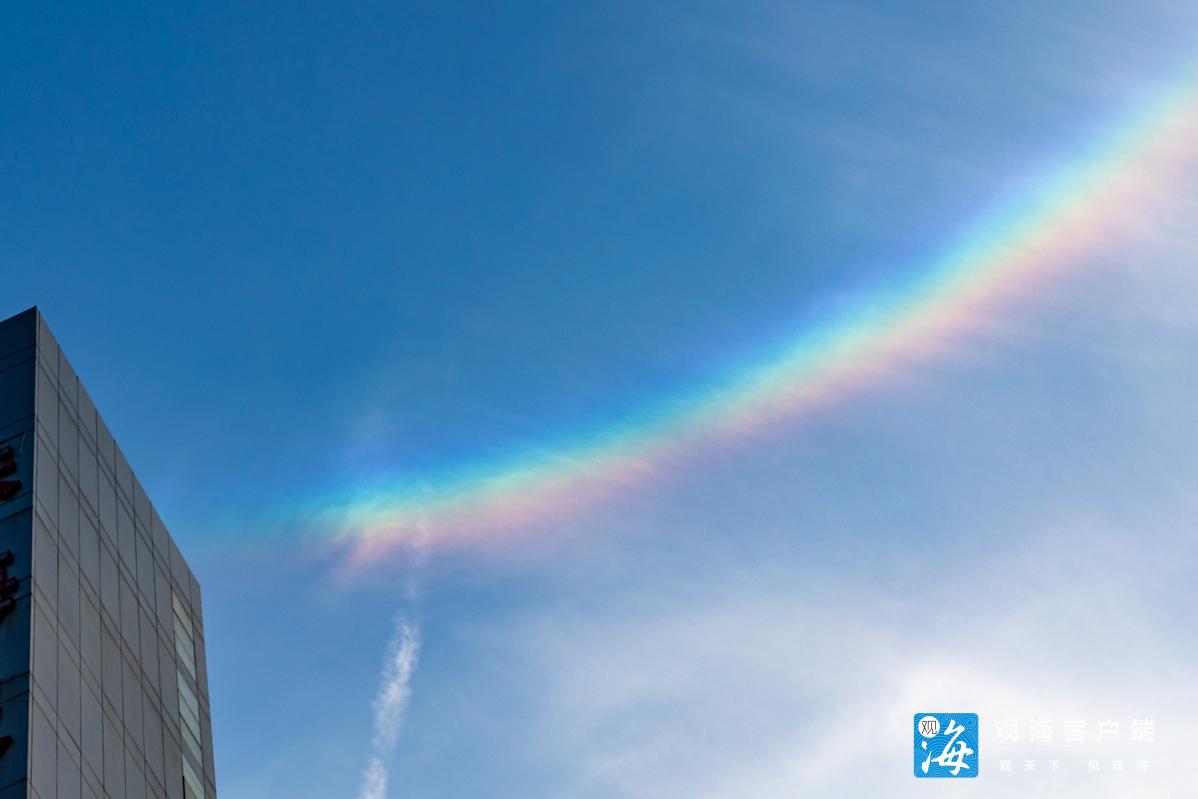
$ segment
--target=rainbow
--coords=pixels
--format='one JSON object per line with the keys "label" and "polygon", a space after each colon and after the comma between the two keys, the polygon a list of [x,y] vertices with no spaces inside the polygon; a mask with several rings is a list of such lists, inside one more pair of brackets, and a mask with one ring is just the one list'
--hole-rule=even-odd
{"label": "rainbow", "polygon": [[903,364],[933,356],[994,309],[1072,267],[1118,235],[1121,226],[1167,196],[1168,184],[1198,157],[1198,80],[1193,77],[1168,89],[1034,184],[1034,189],[999,205],[940,251],[906,271],[905,276],[804,327],[773,350],[717,383],[662,398],[621,422],[559,442],[433,474],[375,482],[336,497],[322,497],[300,514],[319,529],[340,531],[337,539],[350,545],[349,565],[370,563],[408,548],[456,548],[526,533],[546,521],[661,476],[682,459],[829,404],[877,382]]}

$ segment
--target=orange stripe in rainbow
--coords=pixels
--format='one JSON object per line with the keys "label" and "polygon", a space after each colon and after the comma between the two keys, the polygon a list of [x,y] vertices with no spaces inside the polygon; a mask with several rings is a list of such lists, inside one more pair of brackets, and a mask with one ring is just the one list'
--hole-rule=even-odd
{"label": "orange stripe in rainbow", "polygon": [[1198,157],[1198,80],[1191,78],[1164,93],[1142,113],[1099,140],[1070,163],[1038,183],[1037,189],[993,212],[942,252],[913,269],[906,279],[870,295],[855,307],[802,330],[768,358],[749,364],[721,384],[653,404],[643,414],[563,446],[554,446],[437,475],[366,488],[331,503],[327,498],[303,516],[321,528],[341,531],[352,543],[350,565],[367,563],[408,546],[457,547],[489,538],[499,531],[514,531],[649,479],[678,459],[704,447],[746,435],[876,382],[884,371],[911,359],[928,357],[985,312],[1057,272],[1080,264],[1085,256],[1112,239],[1119,223],[1137,215],[1153,200],[1163,198],[1168,181]]}

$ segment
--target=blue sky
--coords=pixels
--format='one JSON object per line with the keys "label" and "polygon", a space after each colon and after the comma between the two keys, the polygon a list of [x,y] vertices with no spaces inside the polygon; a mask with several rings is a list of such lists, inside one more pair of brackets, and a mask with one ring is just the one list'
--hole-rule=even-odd
{"label": "blue sky", "polygon": [[[823,410],[677,465],[666,478],[495,545],[394,563],[346,584],[298,532],[262,520],[371,476],[427,473],[594,427],[736,368],[828,306],[909,268],[1001,201],[1022,191],[1196,59],[1198,14],[1185,3],[744,3],[438,4],[33,5],[12,9],[0,35],[0,314],[39,304],[204,586],[219,788],[224,799],[364,796],[363,773],[378,756],[392,797],[748,797],[917,795],[905,750],[911,712],[975,707],[987,718],[1157,719],[1148,774],[997,774],[963,787],[970,795],[1166,795],[1195,778],[1185,747],[1198,727],[1193,691],[1192,584],[1198,333],[1194,179],[1182,180],[1176,199],[1072,271],[979,320],[941,352]],[[376,694],[397,618],[410,628],[408,697],[395,747],[375,744]],[[1046,755],[1014,747],[1014,762]]]}

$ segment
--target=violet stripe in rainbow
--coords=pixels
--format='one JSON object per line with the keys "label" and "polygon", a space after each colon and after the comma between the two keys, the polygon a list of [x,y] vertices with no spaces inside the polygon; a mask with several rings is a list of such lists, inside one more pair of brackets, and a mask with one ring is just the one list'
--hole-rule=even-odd
{"label": "violet stripe in rainbow", "polygon": [[378,483],[314,502],[300,516],[306,521],[351,543],[350,565],[368,563],[410,546],[454,548],[513,534],[659,476],[674,463],[831,402],[876,383],[899,364],[930,357],[990,311],[1062,271],[1084,265],[1086,257],[1114,239],[1122,222],[1142,215],[1198,157],[1198,78],[1191,75],[1097,140],[1026,193],[995,209],[943,250],[910,268],[905,277],[816,323],[808,324],[769,356],[748,364],[715,385],[656,400],[622,423],[577,436],[565,446],[560,443],[435,474]]}

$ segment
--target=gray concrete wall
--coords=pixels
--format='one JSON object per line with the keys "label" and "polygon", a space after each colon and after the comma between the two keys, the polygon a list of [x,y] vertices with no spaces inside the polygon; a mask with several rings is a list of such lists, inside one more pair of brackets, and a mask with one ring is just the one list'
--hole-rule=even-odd
{"label": "gray concrete wall", "polygon": [[183,797],[216,796],[199,585],[42,318],[38,315],[34,386],[32,537],[31,672],[28,709],[29,797],[39,799]]}

